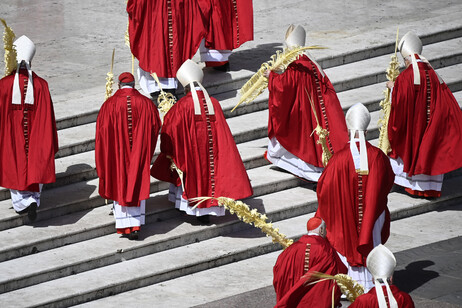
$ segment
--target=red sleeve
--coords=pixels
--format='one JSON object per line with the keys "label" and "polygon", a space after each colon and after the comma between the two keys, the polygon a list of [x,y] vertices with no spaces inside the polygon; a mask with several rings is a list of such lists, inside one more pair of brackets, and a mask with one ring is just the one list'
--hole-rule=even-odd
{"label": "red sleeve", "polygon": [[172,183],[176,185],[180,185],[181,183],[178,174],[175,170],[171,170],[171,161],[169,157],[175,157],[176,150],[174,144],[174,137],[173,128],[179,120],[180,114],[176,112],[177,106],[179,105],[174,105],[170,110],[164,117],[164,121],[162,126],[160,140],[161,141],[160,148],[161,152],[153,164],[151,170],[151,175],[157,179],[163,181]]}
{"label": "red sleeve", "polygon": [[[315,236],[304,236],[304,239],[309,243],[299,246],[297,250],[299,255],[298,260],[291,260],[294,264],[298,261],[297,265],[303,267],[305,263],[305,257],[307,244],[310,244],[309,253],[309,270],[305,274],[307,278],[301,278],[302,275],[295,279],[291,280],[293,286],[285,292],[280,294],[284,296],[278,299],[276,307],[331,307],[332,291],[335,287],[335,305],[339,305],[341,293],[334,280],[325,281],[310,285],[309,274],[317,272],[324,273],[330,275],[335,275],[341,273],[347,273],[347,269],[342,262],[335,251],[325,239]],[[291,273],[292,264],[286,264],[285,273],[283,274]]]}
{"label": "red sleeve", "polygon": [[414,104],[408,104],[408,102],[415,102],[415,90],[413,84],[413,79],[412,66],[410,66],[399,75],[395,82],[392,93],[391,102],[392,102],[390,116],[388,126],[388,135],[392,151],[390,154],[391,157],[396,158],[403,153],[406,145],[407,125],[406,125],[409,112],[414,113]]}
{"label": "red sleeve", "polygon": [[367,188],[365,192],[365,197],[363,217],[363,221],[359,237],[358,246],[358,250],[365,258],[373,248],[373,232],[374,224],[381,214],[385,211],[385,222],[382,229],[382,234],[381,243],[384,244],[387,240],[390,232],[390,214],[387,205],[388,195],[393,185],[395,176],[390,164],[388,157],[379,149],[368,144],[368,159],[371,160],[369,174],[367,177]]}
{"label": "red sleeve", "polygon": [[279,302],[284,295],[300,280],[300,278],[304,273],[304,268],[306,244],[299,242],[295,242],[280,254],[273,269],[273,284],[276,294],[277,301]]}

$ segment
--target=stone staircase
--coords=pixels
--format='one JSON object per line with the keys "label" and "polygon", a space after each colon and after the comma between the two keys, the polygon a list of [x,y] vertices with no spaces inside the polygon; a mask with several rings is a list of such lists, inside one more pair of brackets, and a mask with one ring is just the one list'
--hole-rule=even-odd
{"label": "stone staircase", "polygon": [[[229,213],[224,217],[212,217],[210,226],[198,225],[193,217],[179,214],[167,200],[168,184],[151,178],[151,198],[147,201],[146,225],[142,228],[140,241],[130,241],[115,234],[113,217],[109,215],[110,208],[98,194],[94,157],[95,120],[101,103],[102,87],[87,89],[84,95],[65,95],[54,97],[55,101],[67,100],[67,104],[58,104],[56,110],[60,149],[56,157],[57,182],[45,187],[37,221],[31,225],[24,215],[17,215],[12,208],[8,190],[0,188],[0,302],[3,307],[62,307],[83,304],[96,307],[111,306],[111,295],[140,289],[137,296],[149,296],[150,290],[142,287],[161,285],[166,282],[203,272],[211,284],[217,277],[206,275],[207,271],[236,262],[244,263],[243,271],[251,272],[254,262],[262,263],[271,272],[275,259],[273,252],[281,248],[259,231],[239,221]],[[267,91],[249,105],[240,106],[233,114],[231,110],[237,102],[237,91],[252,74],[251,70],[241,70],[225,74],[205,69],[204,87],[221,103],[253,187],[255,195],[244,202],[266,214],[284,234],[295,239],[303,234],[306,221],[316,211],[317,203],[313,185],[305,182],[268,164],[263,156],[267,143]],[[372,114],[368,137],[376,145],[378,136],[377,123],[380,116],[379,102],[382,98],[386,79],[384,73],[394,49],[394,41],[383,44],[374,44],[362,49],[347,46],[342,52],[332,51],[326,57],[321,50],[315,55],[336,89],[344,111],[357,101],[365,104]],[[424,45],[423,53],[453,91],[458,101],[462,104],[462,26],[431,29],[421,35]],[[462,198],[462,172],[458,169],[444,178],[443,197],[433,200],[411,198],[397,188],[389,196],[389,206],[393,220],[405,218],[459,202]],[[256,61],[260,64],[268,59],[260,57]],[[190,306],[186,301],[181,306]],[[80,108],[68,106],[85,106]]]}

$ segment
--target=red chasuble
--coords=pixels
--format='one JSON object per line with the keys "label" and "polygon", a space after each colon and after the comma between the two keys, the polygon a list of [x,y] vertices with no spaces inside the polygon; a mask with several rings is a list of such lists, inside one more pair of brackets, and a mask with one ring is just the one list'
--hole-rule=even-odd
{"label": "red chasuble", "polygon": [[[358,297],[349,307],[354,308],[372,308],[379,307],[375,287],[369,291],[369,292]],[[414,303],[410,295],[406,293],[401,291],[394,285],[389,285],[392,292],[393,296],[396,300],[399,308],[415,308]],[[387,299],[387,291],[385,286],[383,286],[383,293]],[[386,305],[389,305],[388,301]]]}
{"label": "red chasuble", "polygon": [[[175,104],[165,116],[161,134],[161,153],[154,163],[150,174],[156,178],[180,186],[181,182],[176,171],[170,169],[171,161],[168,156],[172,158],[177,167],[184,172],[184,185],[183,198],[187,200],[196,197],[228,197],[234,199],[241,199],[251,196],[253,192],[244,166],[231,133],[225,119],[219,102],[211,97],[215,115],[209,115],[202,91],[197,91],[198,97],[201,103],[201,115],[195,115],[192,94],[189,93]],[[218,205],[215,200],[200,203],[199,209]]]}
{"label": "red chasuble", "polygon": [[103,198],[114,200],[125,206],[139,206],[139,201],[149,199],[150,187],[150,165],[156,145],[161,123],[157,109],[151,100],[140,94],[137,90],[130,88],[119,89],[119,90],[103,104],[99,112],[97,120],[95,153],[96,167],[99,178],[99,193]]}
{"label": "red chasuble", "polygon": [[39,183],[45,184],[55,182],[55,165],[54,156],[58,150],[58,140],[53,106],[47,82],[33,72],[34,105],[24,103],[24,89],[28,82],[28,75],[27,70],[20,70],[19,79],[19,84],[22,94],[21,105],[13,105],[12,100],[14,73],[0,80],[0,186],[16,190],[39,191]]}
{"label": "red chasuble", "polygon": [[184,61],[193,57],[197,50],[201,41],[206,35],[208,24],[209,12],[204,12],[210,5],[201,5],[204,0],[197,1],[193,0],[128,0],[127,6],[127,10],[129,17],[129,34],[131,50],[133,54],[139,61],[139,65],[144,71],[151,72],[156,72],[159,77],[175,77],[178,69]]}
{"label": "red chasuble", "polygon": [[273,269],[274,276],[273,283],[276,292],[277,300],[276,307],[331,307],[332,301],[332,290],[335,285],[335,306],[336,308],[340,300],[341,293],[335,282],[331,281],[325,281],[310,286],[306,286],[306,279],[300,279],[303,275],[315,272],[319,272],[331,275],[335,275],[339,273],[347,274],[347,269],[333,248],[326,239],[319,236],[311,235],[304,235],[296,242],[290,246],[280,254]]}
{"label": "red chasuble", "polygon": [[207,48],[218,50],[232,50],[237,48],[242,44],[253,39],[254,30],[253,27],[253,9],[252,0],[211,0],[212,6],[210,20],[210,24],[205,44]]}
{"label": "red chasuble", "polygon": [[390,156],[394,158],[400,157],[404,163],[404,171],[410,176],[418,174],[435,175],[443,174],[462,167],[462,112],[453,95],[445,83],[440,84],[437,75],[427,63],[418,63],[420,74],[420,85],[414,85],[414,77],[412,64],[397,77],[393,90],[391,110],[388,127],[388,134],[392,150]]}
{"label": "red chasuble", "polygon": [[327,76],[322,76],[317,67],[307,56],[303,55],[297,60],[291,63],[283,74],[271,73],[269,79],[268,88],[270,92],[269,99],[269,110],[268,133],[269,138],[275,137],[285,149],[307,163],[317,167],[323,167],[322,160],[322,149],[320,145],[316,144],[318,137],[316,133],[312,134],[317,125],[306,91],[310,94],[316,109],[317,116],[321,126],[331,132],[327,138],[327,144],[331,152],[334,153],[342,148],[348,140],[348,133],[343,112],[335,91]]}
{"label": "red chasuble", "polygon": [[356,172],[348,142],[342,150],[333,155],[319,180],[317,188],[318,206],[316,216],[320,217],[326,222],[328,239],[336,251],[346,257],[350,266],[365,266],[367,256],[373,248],[373,236],[372,231],[377,218],[385,211],[385,222],[382,229],[381,238],[381,244],[385,243],[389,236],[390,224],[390,215],[387,206],[387,197],[393,185],[394,179],[394,174],[387,156],[379,149],[366,142],[368,159],[369,175],[361,175]]}

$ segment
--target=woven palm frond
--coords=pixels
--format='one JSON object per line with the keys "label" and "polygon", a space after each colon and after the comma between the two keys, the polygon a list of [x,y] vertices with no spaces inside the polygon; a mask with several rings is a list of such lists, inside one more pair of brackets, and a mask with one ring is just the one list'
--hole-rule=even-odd
{"label": "woven palm frond", "polygon": [[[347,298],[350,302],[354,302],[358,296],[364,294],[364,287],[356,281],[349,276],[345,274],[339,274],[335,275],[335,276],[317,272],[316,272],[303,276],[302,278],[307,280],[308,285],[319,283],[319,282],[328,280],[332,280],[336,281],[336,282],[339,287],[341,291]],[[317,278],[319,280],[312,281]]]}
{"label": "woven palm frond", "polygon": [[[125,45],[129,47],[130,49],[130,45],[129,30],[129,19],[127,19],[127,25],[125,35],[124,34]],[[126,1],[126,5],[128,4],[128,0]]]}
{"label": "woven palm frond", "polygon": [[175,96],[173,94],[163,91],[160,82],[156,73],[155,72],[150,74],[156,82],[159,87],[160,91],[160,93],[157,99],[158,105],[159,110],[165,114],[171,109],[176,102]]}
{"label": "woven palm frond", "polygon": [[4,47],[5,52],[4,53],[4,61],[5,65],[4,72],[4,76],[9,75],[12,71],[16,69],[17,61],[17,55],[16,50],[14,45],[15,35],[12,29],[7,24],[5,20],[0,18],[0,20],[4,27],[4,33],[3,37]]}
{"label": "woven palm frond", "polygon": [[158,106],[159,110],[165,114],[171,109],[176,102],[176,100],[173,94],[167,92],[161,91],[157,99],[158,102]]}
{"label": "woven palm frond", "polygon": [[318,139],[317,144],[320,144],[322,148],[322,162],[324,167],[327,166],[328,162],[332,156],[333,155],[330,151],[327,145],[327,137],[329,134],[329,130],[325,129],[320,126],[316,110],[313,102],[306,88],[305,87],[305,91],[307,95],[311,105],[313,113],[314,114],[317,125],[314,131],[318,135]]}
{"label": "woven palm frond", "polygon": [[[241,201],[236,201],[233,199],[225,197],[214,198],[210,197],[198,197],[188,200],[194,202],[203,202],[207,200],[214,199],[218,200],[218,204],[225,207],[231,214],[235,214],[240,220],[248,224],[252,224],[266,234],[267,236],[272,238],[273,243],[278,243],[283,246],[284,249],[291,245],[294,241],[292,239],[288,239],[284,234],[280,233],[278,228],[274,228],[271,223],[266,222],[267,216],[258,212],[257,209],[250,209],[249,206]],[[198,203],[194,206],[197,207]]]}
{"label": "woven palm frond", "polygon": [[[378,121],[379,129],[379,143],[378,147],[387,155],[391,151],[391,147],[388,136],[388,123],[391,110],[391,100],[390,95],[391,91],[388,88],[383,91],[385,98],[378,104],[382,107],[383,117]],[[397,55],[397,51],[399,32],[399,28],[398,28],[396,37],[395,52],[391,57],[391,62],[390,60],[389,66],[386,71],[386,76],[389,81],[395,81],[399,74],[399,63]]]}
{"label": "woven palm frond", "polygon": [[105,100],[112,96],[114,80],[113,68],[115,52],[115,49],[113,49],[111,67],[110,72],[107,73],[106,82]]}
{"label": "woven palm frond", "polygon": [[297,46],[292,48],[287,48],[282,51],[277,51],[276,54],[271,56],[271,60],[262,64],[260,68],[244,85],[239,91],[241,95],[239,102],[232,110],[233,112],[241,103],[250,103],[266,89],[268,85],[268,78],[264,74],[266,70],[275,71],[283,71],[305,51],[311,49],[325,49],[326,47],[315,45],[313,46],[301,47]]}

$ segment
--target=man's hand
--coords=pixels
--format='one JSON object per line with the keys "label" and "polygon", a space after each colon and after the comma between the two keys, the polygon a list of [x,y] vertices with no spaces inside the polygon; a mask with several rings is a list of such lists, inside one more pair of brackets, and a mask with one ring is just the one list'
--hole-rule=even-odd
{"label": "man's hand", "polygon": [[387,88],[392,89],[394,86],[394,82],[392,81],[388,81],[386,84]]}

